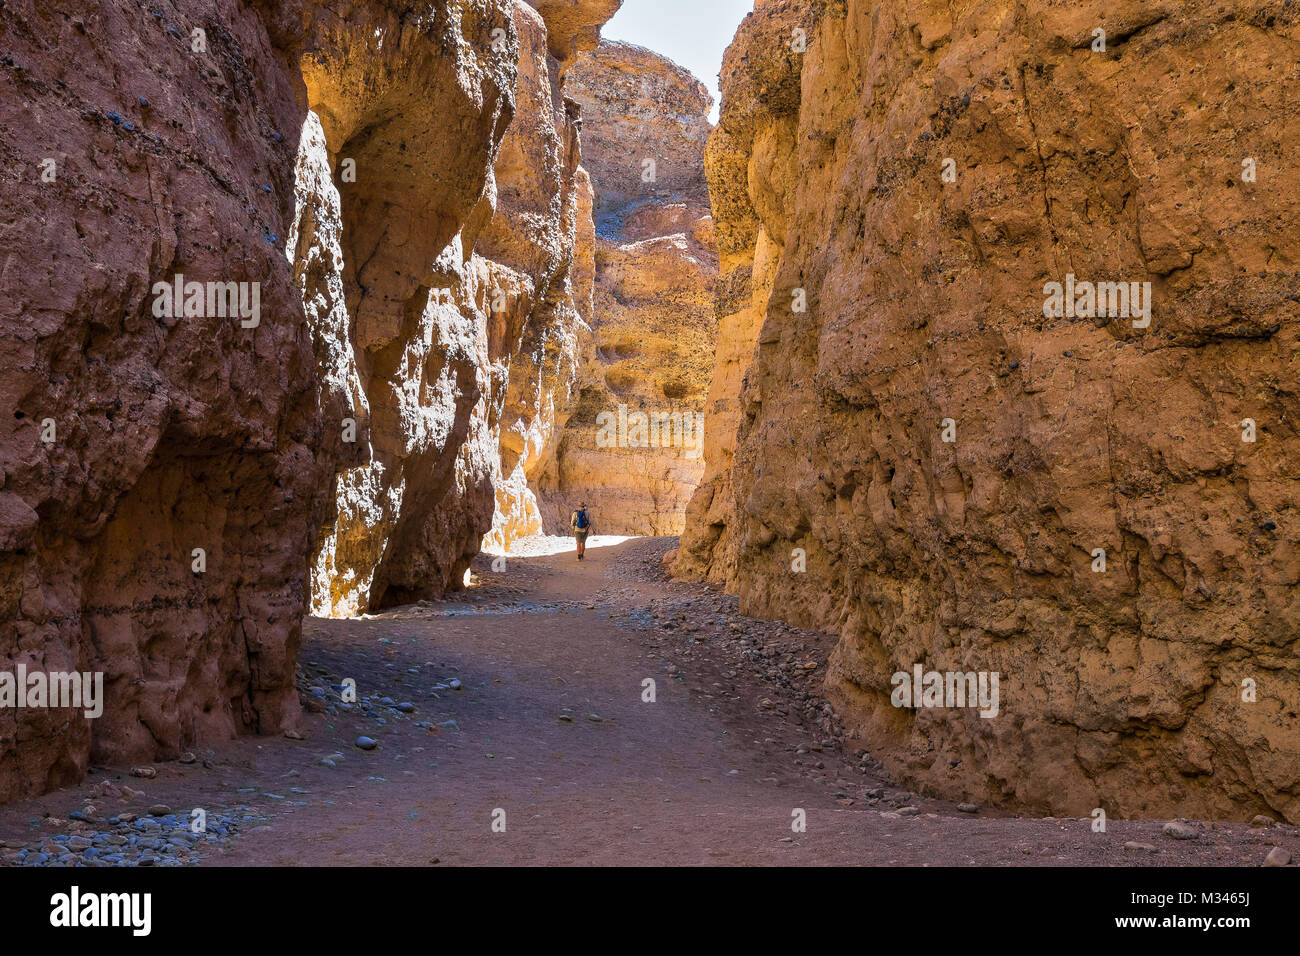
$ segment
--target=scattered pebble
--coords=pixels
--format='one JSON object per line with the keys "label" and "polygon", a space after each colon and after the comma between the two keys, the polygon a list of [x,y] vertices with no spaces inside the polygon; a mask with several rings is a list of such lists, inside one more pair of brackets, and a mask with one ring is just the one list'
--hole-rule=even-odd
{"label": "scattered pebble", "polygon": [[[239,832],[244,825],[267,819],[244,805],[222,812],[208,810],[205,829],[199,833],[191,832],[189,815],[167,811],[159,816],[155,811],[168,809],[157,804],[143,815],[127,810],[97,825],[97,829],[68,834],[48,834],[30,843],[5,842],[0,853],[0,865],[95,867],[149,866],[170,867],[196,864],[205,848],[227,841]],[[67,816],[77,826],[84,827],[86,822],[74,811]]]}

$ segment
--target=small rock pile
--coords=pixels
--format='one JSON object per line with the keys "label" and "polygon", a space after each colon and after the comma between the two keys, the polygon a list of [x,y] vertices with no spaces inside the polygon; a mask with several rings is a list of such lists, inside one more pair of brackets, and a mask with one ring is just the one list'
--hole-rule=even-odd
{"label": "small rock pile", "polygon": [[263,822],[266,818],[244,804],[222,812],[207,810],[201,832],[193,832],[190,812],[177,812],[166,806],[157,805],[144,812],[125,812],[101,819],[95,812],[72,810],[65,819],[53,817],[33,818],[32,827],[60,830],[28,842],[0,840],[0,865],[37,867],[42,866],[97,867],[116,866],[183,866],[198,863],[205,849],[230,840],[243,826]]}

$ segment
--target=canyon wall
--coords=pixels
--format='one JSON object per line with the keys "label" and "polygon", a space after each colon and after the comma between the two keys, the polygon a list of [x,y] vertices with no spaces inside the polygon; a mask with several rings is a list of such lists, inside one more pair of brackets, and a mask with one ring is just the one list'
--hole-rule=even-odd
{"label": "canyon wall", "polygon": [[[154,12],[109,2],[80,4],[72,15],[59,4],[28,0],[1,8],[0,174],[7,197],[0,239],[0,350],[6,371],[0,383],[0,656],[5,671],[103,672],[103,715],[88,721],[79,709],[0,709],[0,800],[61,786],[83,775],[89,763],[173,756],[187,743],[243,731],[274,732],[298,715],[293,673],[307,586],[306,550],[328,503],[331,440],[323,433],[312,341],[281,245],[293,210],[294,160],[303,111],[296,93],[301,32],[294,14],[228,0],[186,5],[159,3]],[[258,283],[258,322],[205,309],[203,291],[178,313],[153,287],[182,281]]]}
{"label": "canyon wall", "polygon": [[[326,526],[314,559],[313,609],[318,614],[343,615],[441,594],[459,586],[481,543],[504,548],[516,537],[541,531],[541,516],[531,483],[540,475],[576,397],[591,300],[591,198],[581,159],[577,107],[565,97],[566,72],[575,58],[598,43],[598,26],[619,7],[607,0],[533,4],[512,0],[494,17],[475,15],[473,49],[506,58],[513,67],[511,114],[488,125],[476,123],[486,98],[481,63],[448,57],[450,37],[439,50],[441,61],[425,64],[409,42],[392,40],[425,26],[359,23],[352,14],[322,48],[331,54],[304,60],[310,104],[326,128],[327,152],[313,162],[336,170],[333,186],[344,199],[341,233],[354,237],[329,285],[344,289],[343,315],[353,315],[361,389],[354,407],[360,461],[338,478],[338,517]],[[363,320],[370,283],[352,276],[348,262],[380,263],[380,279],[401,284],[397,294],[383,299],[377,327]],[[366,157],[365,169],[384,171],[367,184],[352,136],[371,143],[377,117],[404,154],[401,158]],[[441,123],[411,103],[428,97],[440,108],[471,106]],[[363,65],[369,84],[360,104],[348,85]],[[305,301],[335,311],[338,300],[303,289]],[[331,116],[343,117],[358,131],[329,132]],[[355,182],[342,179],[340,161],[355,161]],[[349,195],[366,217],[348,217]]]}
{"label": "canyon wall", "polygon": [[[0,338],[0,653],[4,671],[103,673],[103,716],[87,720],[78,708],[0,708],[0,801],[57,787],[81,777],[90,763],[143,762],[242,732],[276,733],[299,719],[293,672],[308,594],[322,613],[356,611],[456,586],[493,515],[503,429],[539,405],[534,395],[508,408],[516,357],[540,365],[530,341],[571,335],[573,317],[554,318],[555,295],[528,270],[471,253],[498,218],[497,163],[520,97],[551,78],[516,81],[541,44],[567,58],[590,47],[619,0],[573,0],[530,7],[501,0],[360,0],[339,4],[161,0],[147,10],[89,1],[72,14],[42,0],[0,6],[0,150],[5,191]],[[562,106],[562,167],[582,205],[573,122]],[[564,269],[539,266],[552,281]]]}
{"label": "canyon wall", "polygon": [[795,190],[795,154],[803,54],[795,51],[795,30],[807,31],[815,21],[811,0],[790,3],[758,5],[756,13],[745,18],[725,55],[720,77],[723,93],[718,127],[710,138],[706,152],[706,175],[714,215],[721,274],[716,299],[716,347],[713,373],[706,400],[705,469],[687,507],[675,569],[679,575],[726,584],[735,574],[733,463],[749,369],[774,285]]}
{"label": "canyon wall", "polygon": [[[1057,814],[1250,816],[1261,811],[1300,822],[1300,585],[1296,288],[1300,196],[1294,189],[1300,114],[1278,109],[1300,90],[1293,52],[1300,14],[1285,2],[976,2],[960,8],[928,0],[759,2],[726,58],[722,120],[707,155],[724,272],[735,295],[734,348],[719,348],[723,409],[738,421],[731,472],[709,453],[710,479],[694,499],[677,569],[724,579],[748,612],[840,631],[827,683],[846,722],[899,779],[933,793]],[[998,673],[999,713],[987,719],[969,707],[893,707],[894,673],[924,670]],[[1150,283],[1150,322],[1132,313],[1052,309],[1052,283],[1074,282]]]}
{"label": "canyon wall", "polygon": [[[492,275],[491,306],[509,348],[499,424],[499,472],[496,483],[496,508],[486,546],[505,550],[516,537],[542,532],[542,518],[534,489],[576,400],[583,356],[592,335],[585,319],[592,309],[592,200],[590,179],[581,167],[579,108],[568,96],[569,70],[575,56],[594,45],[595,38],[585,33],[559,45],[565,59],[556,59],[549,23],[523,3],[516,4],[521,40],[518,88],[521,118],[510,127],[497,168],[499,204],[478,245]],[[546,4],[538,8],[552,15]]]}
{"label": "canyon wall", "polygon": [[568,533],[571,510],[585,502],[599,534],[679,534],[687,501],[703,471],[703,409],[712,369],[714,331],[713,300],[717,268],[703,159],[712,100],[702,83],[668,59],[634,45],[605,41],[591,54],[581,57],[569,75],[569,93],[582,109],[584,160],[595,190],[594,297],[587,319],[593,334],[585,351],[577,401],[535,480],[544,526],[549,533]]}
{"label": "canyon wall", "polygon": [[424,4],[420,10],[371,3],[319,11],[301,65],[310,112],[299,148],[297,214],[289,245],[328,392],[347,395],[342,407],[325,404],[326,430],[339,437],[347,454],[333,494],[336,514],[323,528],[313,557],[312,606],[317,614],[348,614],[440,593],[459,584],[491,517],[496,449],[492,416],[500,410],[491,357],[500,359],[505,343],[492,341],[485,307],[488,276],[471,255],[476,238],[492,215],[495,163],[512,118],[518,115],[516,11],[508,2]]}

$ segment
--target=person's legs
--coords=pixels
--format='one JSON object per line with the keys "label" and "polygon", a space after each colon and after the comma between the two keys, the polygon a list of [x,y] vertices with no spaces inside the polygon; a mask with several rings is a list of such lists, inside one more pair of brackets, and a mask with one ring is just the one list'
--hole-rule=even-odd
{"label": "person's legs", "polygon": [[571,517],[572,527],[575,536],[577,557],[579,561],[583,560],[585,553],[585,544],[587,535],[590,529],[589,523],[586,517],[586,503],[581,501]]}

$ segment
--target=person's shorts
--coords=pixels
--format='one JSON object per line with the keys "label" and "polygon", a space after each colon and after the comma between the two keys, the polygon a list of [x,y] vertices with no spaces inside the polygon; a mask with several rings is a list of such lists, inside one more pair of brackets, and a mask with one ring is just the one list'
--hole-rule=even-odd
{"label": "person's shorts", "polygon": [[576,540],[581,542],[585,542],[589,532],[585,530],[574,530],[574,536]]}

